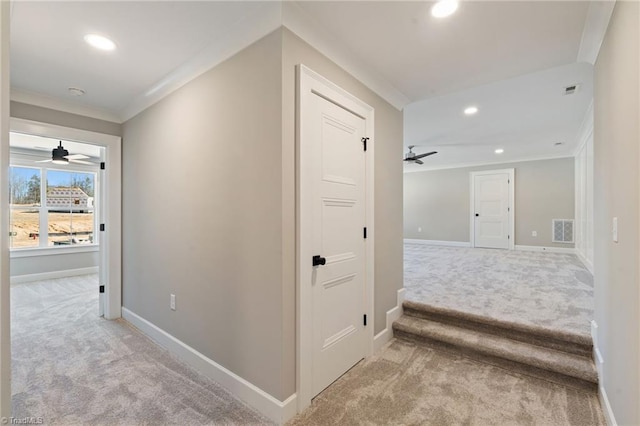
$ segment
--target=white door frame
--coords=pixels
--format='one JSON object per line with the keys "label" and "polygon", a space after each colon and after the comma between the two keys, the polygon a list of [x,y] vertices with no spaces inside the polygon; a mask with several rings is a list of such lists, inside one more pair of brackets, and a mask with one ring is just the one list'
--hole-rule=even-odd
{"label": "white door frame", "polygon": [[515,250],[515,173],[515,169],[511,168],[509,169],[474,171],[470,172],[470,225],[470,237],[471,247],[475,247],[475,176],[502,173],[509,173],[509,220],[509,250]]}
{"label": "white door frame", "polygon": [[106,170],[104,171],[106,178],[101,184],[100,189],[105,196],[100,198],[106,199],[106,209],[99,207],[105,215],[102,220],[105,224],[105,231],[100,234],[100,256],[101,274],[104,278],[105,291],[104,318],[109,319],[116,319],[121,317],[122,298],[121,271],[121,137],[28,120],[11,118],[10,123],[11,131],[46,137],[63,139],[80,142],[105,148],[105,156]]}
{"label": "white door frame", "polygon": [[318,74],[303,65],[297,65],[297,131],[296,188],[297,196],[296,263],[297,267],[296,286],[297,297],[296,322],[296,384],[298,413],[311,404],[312,396],[312,350],[312,290],[310,286],[312,274],[312,223],[313,201],[312,196],[313,180],[310,164],[318,160],[311,156],[311,152],[302,136],[307,126],[309,106],[312,96],[319,96],[365,119],[365,137],[369,138],[365,163],[365,225],[367,229],[367,238],[365,242],[365,312],[370,320],[366,330],[368,343],[365,356],[373,354],[374,323],[374,196],[374,112],[373,108]]}

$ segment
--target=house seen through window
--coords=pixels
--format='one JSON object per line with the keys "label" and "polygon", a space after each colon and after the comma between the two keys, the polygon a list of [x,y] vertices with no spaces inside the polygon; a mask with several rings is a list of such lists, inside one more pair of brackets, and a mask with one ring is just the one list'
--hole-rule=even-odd
{"label": "house seen through window", "polygon": [[95,219],[94,209],[96,174],[92,172],[67,171],[55,169],[11,166],[10,171],[10,204],[11,208],[10,229],[10,245],[11,249],[57,246],[69,246],[94,243]]}

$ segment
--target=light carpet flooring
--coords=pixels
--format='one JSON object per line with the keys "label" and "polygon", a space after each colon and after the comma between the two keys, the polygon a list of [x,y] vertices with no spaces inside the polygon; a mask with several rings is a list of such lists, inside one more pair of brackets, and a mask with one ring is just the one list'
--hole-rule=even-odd
{"label": "light carpet flooring", "polygon": [[406,300],[442,307],[502,320],[590,336],[590,321],[593,317],[593,277],[576,256],[571,254],[434,246],[406,243],[404,247],[404,282]]}
{"label": "light carpet flooring", "polygon": [[233,425],[270,424],[270,422],[235,398],[217,384],[198,374],[123,321],[108,321],[98,317],[98,304],[97,277],[92,275],[16,285],[11,287],[12,317],[12,405],[14,418],[42,417],[46,424],[135,425],[139,424],[152,425],[179,424],[184,425],[216,424]]}
{"label": "light carpet flooring", "polygon": [[444,351],[430,349],[413,343],[394,339],[382,351],[357,365],[318,396],[309,408],[289,422],[289,426],[318,425],[449,425],[524,426],[528,425],[549,426],[573,425],[578,426],[606,425],[596,393],[576,389],[521,375]]}

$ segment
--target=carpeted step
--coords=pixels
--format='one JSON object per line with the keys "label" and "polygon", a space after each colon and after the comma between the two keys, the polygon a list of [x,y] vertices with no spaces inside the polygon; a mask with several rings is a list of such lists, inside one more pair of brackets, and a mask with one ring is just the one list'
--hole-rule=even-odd
{"label": "carpeted step", "polygon": [[544,347],[570,353],[591,357],[593,352],[592,340],[590,336],[524,324],[504,321],[479,315],[415,302],[405,301],[403,307],[405,315],[470,329]]}
{"label": "carpeted step", "polygon": [[571,385],[589,389],[597,389],[597,374],[594,363],[590,357],[559,351],[549,348],[535,345],[493,334],[424,319],[404,315],[393,323],[394,335],[399,338],[415,341],[430,346],[455,351],[471,357],[521,373],[549,380],[565,385]]}

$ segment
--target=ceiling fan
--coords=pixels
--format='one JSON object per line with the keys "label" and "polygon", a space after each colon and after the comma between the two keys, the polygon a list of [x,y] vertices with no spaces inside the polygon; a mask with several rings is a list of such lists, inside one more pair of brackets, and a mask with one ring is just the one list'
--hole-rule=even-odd
{"label": "ceiling fan", "polygon": [[431,155],[437,154],[437,151],[427,152],[429,153],[420,154],[416,155],[412,150],[415,146],[416,145],[408,145],[409,151],[405,156],[406,157],[402,160],[410,163],[414,163],[422,165],[423,161],[420,159]]}
{"label": "ceiling fan", "polygon": [[96,164],[88,161],[83,161],[91,157],[81,154],[76,154],[70,155],[68,151],[63,146],[61,140],[58,147],[57,147],[52,150],[52,157],[51,159],[35,161],[41,163],[48,162],[52,162],[56,164],[60,164],[77,163],[82,164],[92,165]]}

